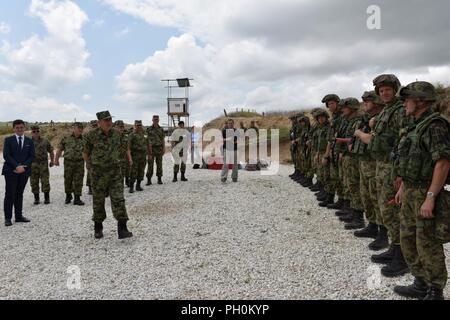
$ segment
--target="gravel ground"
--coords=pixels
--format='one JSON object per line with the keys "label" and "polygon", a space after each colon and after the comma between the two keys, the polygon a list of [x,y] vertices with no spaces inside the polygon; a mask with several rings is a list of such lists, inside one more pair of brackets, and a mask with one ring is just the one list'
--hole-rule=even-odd
{"label": "gravel ground", "polygon": [[[64,205],[62,167],[52,169],[52,204],[35,206],[29,185],[24,202],[24,214],[33,221],[7,228],[0,224],[0,299],[398,299],[392,292],[394,284],[411,282],[411,275],[392,280],[379,276],[379,267],[370,263],[369,239],[357,239],[338,222],[332,211],[319,208],[312,193],[287,178],[292,170],[290,166],[281,166],[277,176],[263,176],[256,172],[240,171],[239,183],[221,184],[218,171],[188,170],[188,182],[172,184],[170,159],[165,164],[165,184],[146,187],[143,193],[126,194],[126,202],[130,218],[129,227],[134,234],[133,239],[117,240],[116,224],[110,212],[104,224],[104,239],[98,240],[93,239],[92,202],[89,195],[84,195],[85,207]],[[73,276],[71,266],[79,268],[81,281],[78,289],[66,284]],[[0,188],[4,191],[4,179],[0,179]],[[448,287],[445,293],[450,298]]]}

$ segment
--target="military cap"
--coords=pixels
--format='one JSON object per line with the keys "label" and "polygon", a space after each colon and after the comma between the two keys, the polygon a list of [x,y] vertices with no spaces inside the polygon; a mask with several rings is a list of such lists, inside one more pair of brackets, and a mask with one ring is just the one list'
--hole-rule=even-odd
{"label": "military cap", "polygon": [[119,126],[123,127],[124,126],[124,122],[122,120],[118,120],[117,121],[116,120],[114,124],[115,126]]}
{"label": "military cap", "polygon": [[92,126],[98,125],[98,120],[91,120],[90,123],[91,127]]}
{"label": "military cap", "polygon": [[133,124],[137,125],[142,126],[142,120],[135,120],[135,123]]}
{"label": "military cap", "polygon": [[379,96],[379,88],[382,86],[389,86],[393,88],[395,92],[396,93],[397,93],[401,86],[401,84],[399,80],[395,75],[391,74],[385,74],[377,76],[373,81],[373,85],[375,86],[375,91]]}
{"label": "military cap", "polygon": [[359,110],[360,106],[360,102],[355,98],[346,98],[342,107],[342,108],[345,107],[349,108],[353,110]]}
{"label": "military cap", "polygon": [[327,106],[328,108],[328,102],[333,101],[337,102],[338,104],[340,101],[340,99],[338,95],[334,94],[330,94],[326,95],[322,100],[322,103],[325,103]]}
{"label": "military cap", "polygon": [[75,122],[74,124],[73,122],[73,127],[76,128],[84,128],[84,127],[83,123],[79,122]]}
{"label": "military cap", "polygon": [[40,127],[37,125],[32,125],[31,128],[31,130],[40,130]]}
{"label": "military cap", "polygon": [[368,101],[372,101],[376,104],[381,105],[383,105],[383,103],[381,99],[375,92],[376,91],[365,91],[362,97],[362,99],[364,102]]}
{"label": "military cap", "polygon": [[329,115],[327,111],[323,109],[318,109],[313,113],[315,114],[313,114],[316,119],[320,116],[326,116],[324,117],[329,118]]}
{"label": "military cap", "polygon": [[109,111],[102,111],[95,114],[97,115],[97,119],[100,120],[112,119],[112,117]]}
{"label": "military cap", "polygon": [[421,100],[425,101],[434,102],[437,100],[437,96],[435,88],[431,83],[426,82],[422,81],[417,81],[419,82],[414,82],[409,84],[401,89],[399,95],[400,95],[400,99],[404,100],[407,98],[412,98]]}

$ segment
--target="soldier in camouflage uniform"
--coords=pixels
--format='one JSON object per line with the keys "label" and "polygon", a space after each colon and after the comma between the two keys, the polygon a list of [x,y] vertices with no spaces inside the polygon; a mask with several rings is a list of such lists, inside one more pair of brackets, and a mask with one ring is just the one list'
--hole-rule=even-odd
{"label": "soldier in camouflage uniform", "polygon": [[[86,185],[88,188],[88,194],[91,195],[92,195],[91,179],[91,174],[90,169],[86,168],[87,170],[87,174]],[[96,129],[98,127],[98,123],[97,120],[93,120],[91,121],[90,122],[90,130]]]}
{"label": "soldier in camouflage uniform", "polygon": [[340,220],[349,223],[344,227],[350,230],[364,227],[363,207],[360,194],[359,156],[358,156],[351,147],[352,140],[355,132],[362,122],[362,118],[359,113],[360,103],[357,98],[346,98],[342,109],[343,114],[348,123],[344,136],[344,138],[337,138],[336,142],[344,146],[344,150],[342,160],[343,171],[345,172],[344,177],[343,184],[350,199],[350,208],[347,214],[340,217]]}
{"label": "soldier in camouflage uniform", "polygon": [[83,123],[76,122],[73,126],[73,131],[71,135],[68,135],[62,138],[58,146],[55,158],[55,165],[59,167],[59,159],[64,151],[64,179],[66,198],[65,203],[70,204],[73,198],[72,193],[74,194],[74,205],[82,206],[84,203],[81,199],[84,175],[84,163],[82,151],[83,151],[83,138],[82,134],[83,130]]}
{"label": "soldier in camouflage uniform", "polygon": [[93,191],[93,208],[94,236],[97,240],[103,237],[103,222],[106,218],[105,202],[105,198],[109,196],[111,201],[111,206],[114,217],[118,222],[118,238],[121,239],[132,237],[132,233],[128,231],[127,226],[128,217],[125,205],[123,180],[121,169],[122,156],[120,148],[122,138],[120,133],[112,128],[113,127],[112,118],[109,111],[97,112],[97,116],[99,123],[99,127],[89,132],[84,138],[83,156],[92,173]]}
{"label": "soldier in camouflage uniform", "polygon": [[[354,236],[362,238],[371,238],[375,239],[377,237],[379,228],[382,224],[382,220],[377,198],[377,190],[375,178],[376,174],[376,162],[367,148],[367,145],[365,144],[359,139],[355,137],[353,148],[353,152],[359,155],[360,161],[360,165],[359,169],[360,175],[360,190],[361,198],[366,216],[369,223],[367,227],[361,230],[355,231]],[[363,94],[364,108],[365,113],[363,116],[363,121],[358,129],[365,133],[370,133],[373,126],[373,122],[378,114],[383,110],[383,103],[378,95],[374,91],[366,92]]]}
{"label": "soldier in camouflage uniform", "polygon": [[[319,206],[331,209],[339,209],[343,206],[342,188],[339,177],[338,166],[338,155],[335,149],[335,140],[336,133],[342,122],[342,114],[339,107],[340,98],[335,94],[327,94],[322,100],[322,104],[323,102],[332,114],[327,140],[328,140],[326,151],[321,161],[323,166],[328,166],[329,174],[327,179],[325,182],[325,187],[326,195],[321,203],[319,203]],[[334,198],[336,193],[338,196],[338,200],[336,204],[334,204]]]}
{"label": "soldier in camouflage uniform", "polygon": [[314,147],[313,160],[315,164],[318,183],[318,189],[317,196],[319,201],[324,201],[323,196],[326,196],[327,192],[326,192],[324,183],[329,179],[329,165],[322,165],[322,160],[325,154],[327,146],[328,138],[329,126],[329,115],[327,111],[323,109],[318,109],[314,114],[315,119],[317,123],[317,127],[313,135],[313,143]]}
{"label": "soldier in camouflage uniform", "polygon": [[154,115],[152,120],[153,124],[147,130],[148,142],[150,146],[150,150],[148,162],[147,175],[148,180],[147,185],[151,185],[151,181],[153,174],[155,161],[157,168],[156,175],[158,179],[158,184],[163,184],[162,180],[163,172],[162,160],[165,153],[165,134],[163,129],[159,125],[159,116]]}
{"label": "soldier in camouflage uniform", "polygon": [[298,125],[296,116],[292,116],[288,118],[291,120],[292,126],[290,130],[290,139],[291,143],[290,150],[291,158],[294,165],[295,170],[295,172],[288,176],[293,179],[297,178],[299,174],[298,167],[296,161],[296,155],[298,144],[296,140],[297,140],[296,134],[297,130],[297,125]]}
{"label": "soldier in camouflage uniform", "polygon": [[298,139],[299,139],[299,143],[298,147],[301,154],[301,166],[304,173],[304,178],[297,180],[301,185],[308,188],[312,186],[313,184],[314,173],[311,168],[311,151],[308,142],[312,133],[310,122],[310,118],[306,115],[302,115],[298,120],[302,127],[303,128]]}
{"label": "soldier in camouflage uniform", "polygon": [[[318,123],[316,120],[316,113],[322,109],[320,108],[316,108],[311,111],[311,114],[314,120],[313,124],[310,126],[310,130],[308,135],[308,139],[307,143],[309,150],[310,171],[309,176],[312,176],[314,178],[315,175],[317,175],[317,162],[315,161],[317,152],[317,136],[316,132],[319,128]],[[320,180],[316,179],[316,183],[309,187],[310,190],[314,192],[318,192],[321,186],[319,181]]]}
{"label": "soldier in camouflage uniform", "polygon": [[35,158],[33,162],[31,167],[32,171],[31,176],[31,188],[35,199],[34,204],[37,205],[40,203],[40,196],[39,183],[41,180],[42,190],[45,198],[44,203],[49,205],[50,201],[50,192],[49,171],[49,167],[48,156],[50,153],[50,167],[53,167],[54,163],[54,150],[49,140],[41,137],[40,132],[40,126],[31,126],[32,134],[32,140],[34,144],[35,148]]}
{"label": "soldier in camouflage uniform", "polygon": [[131,157],[131,153],[129,149],[129,136],[125,132],[125,126],[123,120],[117,120],[114,124],[114,128],[120,133],[121,137],[119,146],[120,150],[120,160],[122,176],[123,176],[126,187],[130,187],[130,165],[132,161],[130,163]]}
{"label": "soldier in camouflage uniform", "polygon": [[293,177],[295,182],[301,183],[305,178],[305,170],[303,166],[304,162],[304,154],[300,148],[301,142],[301,137],[306,129],[305,122],[299,120],[302,120],[304,116],[304,113],[300,113],[295,116],[296,124],[294,135],[295,139],[294,142],[293,147],[295,147],[295,158],[297,171],[297,175]]}
{"label": "soldier in camouflage uniform", "polygon": [[[450,193],[444,189],[446,183],[450,183],[449,171],[450,165],[450,124],[447,119],[432,111],[432,107],[437,97],[435,89],[432,84],[425,82],[414,82],[401,89],[400,96],[404,103],[407,115],[414,116],[414,124],[408,128],[407,136],[401,141],[398,152],[399,156],[399,174],[402,179],[402,183],[396,196],[396,201],[402,204],[400,214],[400,240],[403,253],[415,279],[412,285],[395,287],[393,291],[403,296],[429,300],[443,300],[443,290],[447,282],[447,272],[443,242],[449,241],[450,231],[449,227],[450,223]],[[445,233],[445,241],[440,236],[442,229]],[[444,225],[444,229],[439,228]]]}
{"label": "soldier in camouflage uniform", "polygon": [[[376,176],[378,195],[378,200],[381,216],[383,220],[383,225],[387,228],[391,242],[389,250],[378,255],[374,255],[370,258],[373,262],[387,264],[381,271],[384,276],[389,277],[400,276],[410,271],[404,259],[400,245],[400,220],[399,215],[400,207],[395,205],[394,198],[402,180],[394,178],[394,163],[391,157],[397,146],[400,140],[401,134],[408,124],[408,117],[406,116],[402,101],[396,98],[396,94],[400,88],[400,82],[396,76],[388,74],[379,76],[374,79],[375,92],[379,95],[385,105],[384,109],[379,115],[372,133],[366,134],[359,130],[356,132],[356,136],[367,144],[372,156],[376,159]],[[379,250],[387,246],[388,242],[385,229],[381,228],[377,238],[368,247],[373,250]]]}
{"label": "soldier in camouflage uniform", "polygon": [[148,140],[144,133],[143,125],[141,120],[135,120],[135,129],[133,133],[129,137],[129,147],[131,154],[132,161],[130,179],[129,189],[129,193],[134,193],[134,185],[136,181],[136,191],[143,191],[141,184],[144,178],[146,162],[147,162],[147,154],[149,154],[149,147]]}
{"label": "soldier in camouflage uniform", "polygon": [[[182,152],[185,150],[181,149],[178,153],[177,157],[175,150],[177,145],[183,142],[190,146],[190,136],[189,132],[185,129],[183,121],[180,121],[178,128],[181,130],[176,130],[173,134],[175,140],[171,142],[173,159],[174,159],[174,166],[173,170],[174,176],[172,181],[177,183],[178,179],[177,176],[181,166],[181,181],[188,181],[185,176],[186,170],[187,152]],[[186,149],[185,151],[187,151],[187,147]]]}

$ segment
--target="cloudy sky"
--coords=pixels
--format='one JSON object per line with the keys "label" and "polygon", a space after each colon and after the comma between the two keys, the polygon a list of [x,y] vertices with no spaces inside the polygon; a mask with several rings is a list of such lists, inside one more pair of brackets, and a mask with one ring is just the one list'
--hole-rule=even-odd
{"label": "cloudy sky", "polygon": [[[404,85],[417,79],[450,85],[450,1],[388,0],[170,0],[1,0],[0,5],[0,122],[22,117],[28,121],[90,120],[97,111],[108,109],[119,119],[130,121],[141,119],[148,125],[153,114],[166,115],[166,90],[160,80],[164,78],[190,77],[195,79],[191,95],[191,122],[203,122],[220,115],[224,108],[231,110],[239,106],[260,111],[289,110],[320,106],[320,101],[325,94],[333,92],[343,96],[361,96],[362,92],[372,88],[371,81],[379,73],[396,73]],[[380,8],[380,29],[369,29],[366,21],[374,22],[367,10],[373,4]]]}

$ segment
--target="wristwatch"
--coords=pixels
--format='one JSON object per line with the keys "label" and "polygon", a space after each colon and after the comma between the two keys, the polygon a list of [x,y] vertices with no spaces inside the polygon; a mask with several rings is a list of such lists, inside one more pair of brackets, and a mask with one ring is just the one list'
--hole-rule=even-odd
{"label": "wristwatch", "polygon": [[435,198],[435,194],[432,192],[427,192],[427,198]]}

